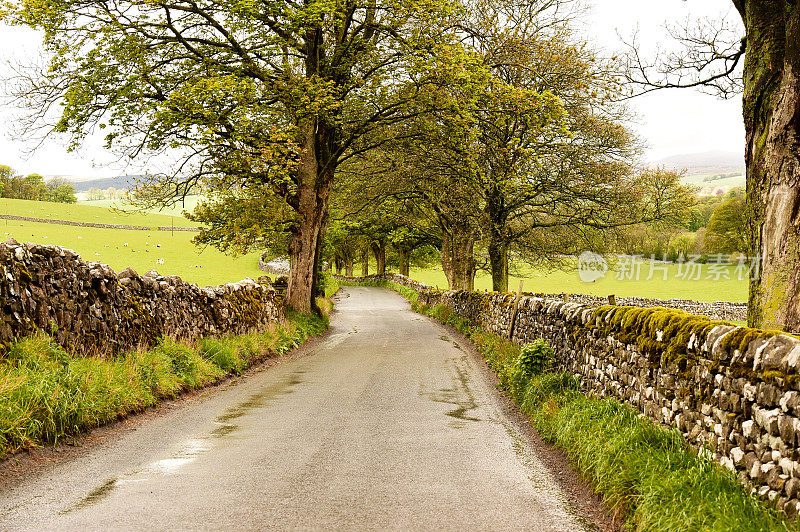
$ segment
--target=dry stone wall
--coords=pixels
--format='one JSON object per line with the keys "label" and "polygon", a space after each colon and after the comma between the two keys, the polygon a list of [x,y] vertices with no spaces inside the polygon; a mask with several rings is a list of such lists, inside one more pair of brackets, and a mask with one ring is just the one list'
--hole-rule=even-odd
{"label": "dry stone wall", "polygon": [[653,421],[680,431],[688,443],[730,469],[762,498],[772,500],[794,518],[800,511],[800,339],[793,336],[744,328],[670,310],[640,308],[625,306],[596,308],[573,302],[536,297],[474,292],[437,291],[395,274],[388,279],[419,291],[419,302],[429,305],[445,305],[474,324],[523,344],[542,337],[553,346],[560,366],[579,376],[588,394],[613,397],[636,408]]}
{"label": "dry stone wall", "polygon": [[111,224],[88,222],[81,222],[66,220],[62,220],[47,218],[41,218],[12,215],[0,214],[0,219],[41,223],[79,227],[128,230],[145,231],[150,231],[154,230],[161,231],[180,231],[199,232],[201,229],[194,227],[186,227],[164,226],[154,227],[119,224]]}
{"label": "dry stone wall", "polygon": [[41,330],[49,331],[57,342],[78,353],[104,355],[139,346],[151,346],[163,336],[192,340],[208,335],[246,332],[254,328],[274,322],[283,316],[283,307],[276,299],[274,288],[248,280],[220,286],[202,288],[186,282],[175,276],[161,276],[152,271],[140,276],[130,268],[118,273],[99,262],[83,262],[75,252],[60,247],[10,242],[0,245],[0,301],[2,305],[2,321],[0,325],[0,345],[7,346],[13,339]]}
{"label": "dry stone wall", "polygon": [[[747,321],[747,303],[741,303],[720,301],[710,302],[705,302],[693,300],[673,299],[668,300],[636,297],[616,297],[616,304],[621,306],[658,307],[671,308],[685,311],[691,314],[702,315],[716,320]],[[600,306],[608,303],[608,298],[579,294],[564,294],[560,295],[546,294],[537,294],[535,296],[550,299],[564,299],[571,302],[580,303],[589,306]]]}

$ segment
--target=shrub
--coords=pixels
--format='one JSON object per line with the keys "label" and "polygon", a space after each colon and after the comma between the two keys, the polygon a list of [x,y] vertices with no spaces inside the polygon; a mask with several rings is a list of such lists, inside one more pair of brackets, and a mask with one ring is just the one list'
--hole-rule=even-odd
{"label": "shrub", "polygon": [[538,339],[533,342],[525,345],[520,349],[520,353],[517,359],[516,364],[517,369],[529,378],[534,375],[538,375],[552,366],[554,351],[544,339]]}

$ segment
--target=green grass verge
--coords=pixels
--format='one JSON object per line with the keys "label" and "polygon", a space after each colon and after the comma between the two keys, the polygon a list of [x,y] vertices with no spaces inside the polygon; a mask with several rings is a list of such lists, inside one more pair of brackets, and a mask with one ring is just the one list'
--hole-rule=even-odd
{"label": "green grass verge", "polygon": [[490,367],[498,375],[501,385],[517,403],[545,440],[563,449],[611,509],[625,520],[630,529],[645,531],[735,531],[800,530],[798,523],[784,520],[781,514],[749,494],[730,471],[716,463],[701,457],[687,446],[679,432],[656,425],[641,416],[636,410],[613,399],[590,398],[581,393],[579,380],[565,372],[531,375],[521,370],[520,347],[508,340],[473,326],[447,306],[430,307],[418,303],[415,291],[392,283],[377,283],[394,288],[410,299],[415,310],[455,328],[470,338]]}
{"label": "green grass verge", "polygon": [[258,332],[236,336],[205,338],[191,344],[164,338],[154,349],[131,351],[110,359],[88,358],[71,355],[43,333],[16,341],[9,350],[7,358],[0,363],[0,457],[18,450],[56,441],[65,436],[77,434],[147,408],[166,398],[174,397],[184,391],[203,387],[218,381],[227,375],[239,373],[254,363],[271,356],[280,356],[303,343],[308,337],[321,334],[328,326],[326,318],[296,314],[289,316],[285,323],[277,324]]}

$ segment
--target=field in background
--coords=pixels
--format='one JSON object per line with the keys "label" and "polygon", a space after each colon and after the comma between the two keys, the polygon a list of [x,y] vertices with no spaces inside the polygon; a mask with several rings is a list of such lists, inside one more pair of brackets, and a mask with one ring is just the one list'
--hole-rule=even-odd
{"label": "field in background", "polygon": [[[146,213],[175,217],[176,221],[180,218],[184,224],[192,224],[182,216],[184,211],[189,212],[193,211],[196,206],[203,197],[198,195],[189,196],[182,202],[168,208],[147,210]],[[79,205],[130,211],[137,210],[131,204],[123,200],[80,200],[79,196]]]}
{"label": "field in background", "polygon": [[[20,242],[32,242],[57,245],[77,251],[85,260],[103,262],[118,271],[129,266],[141,274],[153,268],[163,275],[178,275],[187,281],[205,285],[237,281],[247,277],[256,278],[263,274],[257,269],[258,252],[235,258],[221,253],[212,248],[200,249],[190,242],[195,233],[186,232],[140,231],[75,227],[0,219],[0,231]],[[708,301],[725,301],[742,302],[747,300],[748,282],[736,280],[733,266],[729,268],[730,279],[690,281],[675,278],[677,265],[669,266],[668,281],[662,281],[660,275],[648,282],[649,265],[643,263],[640,280],[616,280],[614,272],[609,272],[604,279],[591,283],[581,282],[576,271],[553,271],[524,268],[523,289],[529,292],[554,293],[579,293],[603,296],[614,294],[621,297],[634,296],[668,299],[675,298]],[[195,225],[179,215],[172,216],[149,213],[127,213],[102,206],[86,204],[71,205],[21,200],[0,199],[0,212],[4,214],[85,222],[134,225],[151,227],[172,225],[188,227]],[[440,268],[412,269],[412,277],[431,286],[447,287],[446,279]],[[482,272],[476,278],[476,290],[491,290],[491,277]],[[511,291],[518,289],[520,277],[513,277],[510,282]],[[123,205],[117,200],[106,200],[109,205]],[[370,270],[375,271],[374,263]]]}
{"label": "field in background", "polygon": [[745,188],[745,178],[744,174],[735,176],[723,177],[714,179],[714,176],[710,174],[697,174],[699,175],[684,176],[681,180],[683,183],[698,187],[698,193],[701,195],[715,195],[720,189],[726,192],[733,188]]}
{"label": "field in background", "polygon": [[[11,237],[21,242],[56,245],[74,250],[86,261],[99,261],[119,271],[130,266],[141,274],[153,269],[164,275],[178,275],[186,281],[205,285],[239,281],[246,277],[256,278],[264,274],[257,268],[258,252],[233,258],[211,248],[201,249],[191,243],[194,232],[176,231],[173,236],[170,231],[142,231],[78,227],[0,219],[0,231],[4,233],[3,241]],[[64,219],[74,221],[149,226],[170,226],[173,217],[143,213],[129,215],[104,208],[82,205],[69,205],[19,200],[1,199],[0,212],[16,215],[43,218]],[[175,226],[192,226],[185,218],[175,217]],[[164,264],[158,264],[159,259],[163,259]]]}
{"label": "field in background", "polygon": [[[154,227],[159,226],[169,226],[174,222],[175,226],[182,227],[193,227],[197,225],[180,215],[166,215],[162,214],[125,212],[112,208],[106,205],[70,204],[0,198],[0,214],[41,218],[45,218],[83,222],[130,225]],[[109,204],[115,200],[109,200]]]}
{"label": "field in background", "polygon": [[[748,281],[738,281],[733,266],[727,268],[731,280],[702,279],[697,281],[680,279],[675,277],[678,272],[678,265],[669,265],[667,281],[662,280],[662,274],[657,272],[654,278],[648,281],[649,265],[642,264],[640,280],[616,280],[614,271],[609,271],[604,279],[591,283],[585,283],[580,280],[576,271],[552,271],[527,268],[525,278],[511,277],[509,284],[510,290],[517,291],[521,278],[524,291],[538,293],[570,293],[594,295],[603,297],[613,294],[620,297],[642,297],[662,299],[689,299],[703,301],[717,301],[746,302],[748,295]],[[412,268],[411,277],[426,284],[443,288],[447,287],[446,277],[440,269],[426,269]],[[481,272],[476,276],[475,285],[476,290],[491,290],[491,275]],[[707,274],[704,268],[703,277]]]}

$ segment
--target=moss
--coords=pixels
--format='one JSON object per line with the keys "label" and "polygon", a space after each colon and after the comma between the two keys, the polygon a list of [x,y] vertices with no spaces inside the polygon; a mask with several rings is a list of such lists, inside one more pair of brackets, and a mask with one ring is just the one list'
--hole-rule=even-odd
{"label": "moss", "polygon": [[760,286],[762,297],[760,304],[761,326],[774,327],[780,326],[785,313],[785,308],[789,287],[788,278],[793,272],[793,265],[787,265],[780,267],[776,267],[772,272],[763,272]]}
{"label": "moss", "polygon": [[27,286],[33,281],[33,277],[27,269],[25,269],[22,263],[16,262],[15,265],[17,270],[19,274],[19,279],[20,283]]}
{"label": "moss", "polygon": [[[661,355],[669,361],[678,361],[687,360],[689,356],[687,350],[690,339],[695,335],[702,338],[714,327],[726,323],[699,316],[693,316],[681,310],[658,307],[651,308],[624,306],[612,306],[606,305],[596,309],[593,315],[595,319],[601,318],[601,328],[604,334],[616,337],[619,341],[637,346],[644,355]],[[651,363],[657,365],[661,356],[650,356]]]}
{"label": "moss", "polygon": [[747,327],[740,327],[727,334],[721,341],[720,345],[723,350],[731,353],[737,350],[743,353],[746,351],[751,341],[761,338],[770,338],[780,333],[780,331],[755,329]]}

